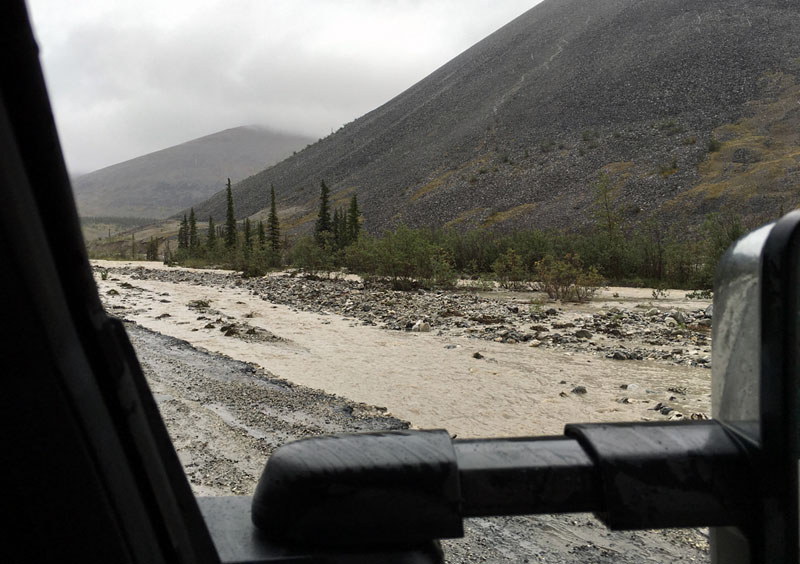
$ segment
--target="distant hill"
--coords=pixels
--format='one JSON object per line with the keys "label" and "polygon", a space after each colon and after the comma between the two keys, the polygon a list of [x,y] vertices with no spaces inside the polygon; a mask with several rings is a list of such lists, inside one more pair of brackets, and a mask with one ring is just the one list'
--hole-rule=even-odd
{"label": "distant hill", "polygon": [[[616,205],[633,220],[654,216],[671,222],[698,223],[706,213],[725,208],[753,216],[767,216],[800,203],[800,4],[781,0],[602,0],[546,0],[480,42],[392,100],[295,155],[237,184],[234,194],[238,217],[255,214],[268,205],[268,185],[273,184],[287,227],[308,230],[313,222],[321,178],[331,187],[334,201],[341,204],[357,191],[368,229],[374,232],[400,222],[418,226],[489,227],[508,230],[517,227],[574,227],[590,221],[599,175],[607,173]],[[201,216],[224,217],[225,196],[220,192],[196,208]]]}
{"label": "distant hill", "polygon": [[254,174],[290,155],[314,140],[302,136],[276,132],[253,126],[246,126],[226,130],[101,169],[81,176],[73,180],[73,189],[81,216],[127,216],[164,218],[206,199],[225,186],[228,177],[235,182]]}

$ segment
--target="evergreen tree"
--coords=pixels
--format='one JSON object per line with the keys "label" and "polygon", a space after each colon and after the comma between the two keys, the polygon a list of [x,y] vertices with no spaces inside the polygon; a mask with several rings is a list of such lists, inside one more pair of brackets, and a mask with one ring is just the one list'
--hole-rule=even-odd
{"label": "evergreen tree", "polygon": [[351,199],[346,222],[348,244],[356,242],[358,238],[361,226],[360,223],[360,219],[361,213],[358,206],[356,193],[354,194]]}
{"label": "evergreen tree", "polygon": [[279,220],[276,209],[274,185],[271,185],[271,202],[270,213],[268,219],[268,237],[269,245],[273,254],[278,255],[280,248],[280,231]]}
{"label": "evergreen tree", "polygon": [[315,226],[315,239],[318,244],[322,245],[330,238],[331,232],[330,194],[329,189],[323,180],[321,181],[320,202],[318,217]]}
{"label": "evergreen tree", "polygon": [[210,256],[216,249],[217,241],[217,236],[216,227],[214,223],[213,217],[209,217],[207,237],[206,244],[207,250]]}
{"label": "evergreen tree", "polygon": [[178,249],[183,250],[188,249],[188,233],[189,229],[187,217],[185,213],[180,225],[178,235]]}
{"label": "evergreen tree", "polygon": [[168,265],[172,264],[173,259],[170,247],[169,239],[165,239],[164,260],[164,265]]}
{"label": "evergreen tree", "polygon": [[342,217],[339,208],[335,208],[332,218],[332,231],[334,243],[336,249],[340,249],[344,247],[342,236],[343,231],[341,228],[341,223]]}
{"label": "evergreen tree", "polygon": [[265,250],[266,246],[266,240],[267,242],[265,227],[263,221],[259,219],[257,230],[258,242],[258,246],[259,250]]}
{"label": "evergreen tree", "polygon": [[243,229],[244,233],[244,240],[245,248],[246,252],[250,252],[253,247],[251,224],[249,218],[245,218],[244,223]]}
{"label": "evergreen tree", "polygon": [[200,249],[200,241],[197,237],[197,219],[194,214],[194,208],[189,209],[189,223],[188,234],[189,254],[192,255],[196,254]]}
{"label": "evergreen tree", "polygon": [[228,178],[226,191],[227,195],[227,208],[226,215],[225,238],[225,247],[228,249],[232,249],[236,247],[237,243],[237,227],[235,219],[234,210],[233,199],[230,178]]}
{"label": "evergreen tree", "polygon": [[196,219],[195,213],[193,207],[190,209],[190,213],[188,227],[188,246],[190,254],[196,254],[199,249],[199,243]]}
{"label": "evergreen tree", "polygon": [[151,236],[151,237],[146,249],[146,260],[151,261],[157,260],[159,244],[160,240],[156,238]]}

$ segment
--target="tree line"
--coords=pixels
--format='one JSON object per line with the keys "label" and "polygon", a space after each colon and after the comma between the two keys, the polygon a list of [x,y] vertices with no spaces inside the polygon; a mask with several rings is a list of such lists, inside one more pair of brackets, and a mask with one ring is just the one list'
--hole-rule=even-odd
{"label": "tree line", "polygon": [[[596,188],[593,227],[583,232],[529,229],[506,234],[480,229],[463,232],[447,229],[412,228],[402,225],[376,236],[362,231],[362,216],[355,193],[346,207],[332,208],[330,191],[324,180],[320,184],[319,206],[313,233],[297,238],[290,246],[287,238],[281,239],[281,229],[276,208],[274,186],[271,186],[271,204],[267,220],[236,222],[230,180],[227,184],[226,222],[219,227],[210,216],[205,236],[199,234],[194,209],[181,220],[176,250],[164,249],[165,261],[193,266],[214,265],[239,270],[249,276],[288,266],[316,275],[342,270],[360,274],[369,280],[384,279],[399,289],[453,285],[459,277],[492,279],[511,289],[537,281],[554,297],[577,298],[581,288],[605,284],[684,288],[711,288],[717,262],[730,244],[747,231],[740,217],[732,214],[710,214],[693,237],[654,218],[635,225],[627,224],[622,213],[615,206],[607,177],[600,176]],[[159,241],[151,241],[147,258],[156,259]]]}

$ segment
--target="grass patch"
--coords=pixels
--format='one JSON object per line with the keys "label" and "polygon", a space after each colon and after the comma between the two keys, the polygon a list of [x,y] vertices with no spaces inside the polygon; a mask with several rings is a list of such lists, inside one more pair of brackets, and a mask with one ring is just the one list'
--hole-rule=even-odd
{"label": "grass patch", "polygon": [[659,130],[671,136],[680,133],[684,131],[683,127],[675,121],[671,119],[659,122],[656,126]]}
{"label": "grass patch", "polygon": [[[672,200],[669,205],[684,206],[687,198],[694,199],[714,200],[722,197],[744,204],[756,195],[786,199],[786,177],[800,165],[800,145],[797,138],[797,132],[800,128],[800,115],[796,101],[800,96],[800,86],[794,76],[780,73],[769,73],[762,77],[766,90],[763,99],[750,102],[750,115],[734,123],[725,124],[716,129],[708,143],[708,153],[705,160],[697,167],[702,179],[699,183]],[[795,189],[786,202],[791,206],[800,196]],[[754,155],[753,159],[741,159],[742,155]]]}
{"label": "grass patch", "polygon": [[526,203],[528,204],[523,204],[502,212],[496,212],[490,215],[487,219],[482,222],[483,227],[487,227],[510,220],[531,211],[536,207],[536,203]]}
{"label": "grass patch", "polygon": [[436,177],[416,190],[411,197],[411,200],[414,201],[419,199],[443,186],[448,179],[455,174],[456,170],[449,170]]}
{"label": "grass patch", "polygon": [[477,215],[483,212],[487,211],[487,208],[472,208],[474,209],[467,210],[461,213],[455,218],[445,223],[444,228],[451,228],[463,223],[467,222]]}

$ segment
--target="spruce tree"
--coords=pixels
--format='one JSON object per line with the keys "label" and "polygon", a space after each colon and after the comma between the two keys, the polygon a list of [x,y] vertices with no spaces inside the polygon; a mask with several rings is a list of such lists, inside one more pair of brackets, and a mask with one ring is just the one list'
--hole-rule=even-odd
{"label": "spruce tree", "polygon": [[251,225],[249,218],[245,218],[244,223],[243,229],[244,233],[244,238],[245,250],[248,252],[252,250],[253,245]]}
{"label": "spruce tree", "polygon": [[227,197],[226,226],[225,224],[225,245],[227,249],[232,249],[236,247],[237,243],[237,227],[234,212],[234,206],[230,178],[228,178],[226,191]]}
{"label": "spruce tree", "polygon": [[199,249],[199,243],[196,219],[195,213],[193,207],[190,210],[188,229],[188,247],[189,251],[192,255],[197,253]]}
{"label": "spruce tree", "polygon": [[268,237],[269,245],[273,254],[277,255],[280,250],[280,231],[279,220],[276,209],[274,185],[271,185],[271,202],[270,213],[268,219]]}
{"label": "spruce tree", "polygon": [[146,248],[146,260],[153,261],[157,260],[159,244],[160,240],[152,236]]}
{"label": "spruce tree", "polygon": [[217,238],[216,227],[214,223],[213,217],[209,217],[208,225],[208,229],[206,243],[207,250],[210,255],[215,251],[217,242]]}
{"label": "spruce tree", "polygon": [[170,247],[169,239],[168,238],[165,240],[164,259],[164,265],[168,265],[172,264],[172,255]]}
{"label": "spruce tree", "polygon": [[318,214],[318,218],[315,225],[315,239],[319,245],[323,245],[326,240],[330,238],[331,232],[330,194],[329,189],[323,180],[321,181],[320,202],[320,206]]}
{"label": "spruce tree", "polygon": [[361,213],[358,206],[356,193],[354,194],[351,199],[347,217],[348,243],[353,243],[357,241],[360,230],[360,219]]}
{"label": "spruce tree", "polygon": [[183,250],[188,249],[188,219],[185,213],[180,225],[178,235],[178,249]]}
{"label": "spruce tree", "polygon": [[266,250],[266,241],[267,241],[265,228],[263,220],[259,220],[257,230],[258,244],[259,250]]}
{"label": "spruce tree", "polygon": [[339,249],[343,247],[343,242],[341,237],[342,233],[341,224],[341,219],[342,219],[339,208],[336,208],[333,213],[332,220],[332,231],[335,249]]}
{"label": "spruce tree", "polygon": [[350,244],[350,240],[347,221],[347,216],[348,212],[343,206],[339,212],[340,218],[339,224],[337,228],[337,239],[338,239],[340,248],[344,248]]}

